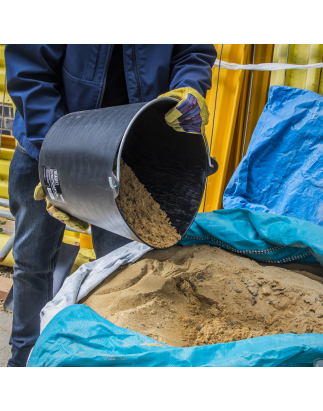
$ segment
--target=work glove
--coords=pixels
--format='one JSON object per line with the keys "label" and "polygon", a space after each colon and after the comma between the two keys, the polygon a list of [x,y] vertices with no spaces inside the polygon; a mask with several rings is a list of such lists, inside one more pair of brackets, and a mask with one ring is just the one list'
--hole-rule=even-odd
{"label": "work glove", "polygon": [[36,201],[44,199],[46,200],[46,209],[49,214],[63,223],[67,225],[80,231],[85,231],[89,228],[89,224],[66,213],[58,209],[54,206],[47,200],[46,195],[40,182],[35,189],[34,194],[34,198]]}
{"label": "work glove", "polygon": [[173,90],[159,96],[160,97],[170,97],[178,99],[180,101],[176,106],[166,113],[165,117],[166,123],[177,131],[200,134],[205,134],[205,125],[207,125],[209,120],[209,111],[205,99],[201,96],[199,92],[192,88],[186,87],[188,88],[181,88]]}

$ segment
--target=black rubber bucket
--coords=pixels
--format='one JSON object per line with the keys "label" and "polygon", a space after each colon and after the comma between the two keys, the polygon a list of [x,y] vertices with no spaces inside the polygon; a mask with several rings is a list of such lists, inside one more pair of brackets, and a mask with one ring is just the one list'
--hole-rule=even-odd
{"label": "black rubber bucket", "polygon": [[[209,159],[207,145],[202,135],[177,132],[165,123],[165,114],[178,102],[170,98],[160,98],[147,103],[143,103],[71,113],[58,120],[51,128],[47,134],[40,153],[39,166],[40,180],[50,202],[59,209],[92,224],[127,238],[145,243],[129,226],[124,219],[116,201],[119,191],[120,171],[120,161],[121,157],[151,194],[153,198],[167,214],[172,224],[183,237],[196,216],[203,194],[207,176],[217,171],[217,161]],[[113,166],[117,158],[117,177],[113,173]]]}

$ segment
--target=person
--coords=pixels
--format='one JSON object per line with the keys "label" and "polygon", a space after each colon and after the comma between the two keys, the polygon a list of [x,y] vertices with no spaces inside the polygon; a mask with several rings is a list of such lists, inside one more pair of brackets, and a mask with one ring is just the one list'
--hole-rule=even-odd
{"label": "person", "polygon": [[[87,45],[6,45],[5,52],[8,91],[16,107],[16,113],[13,126],[13,133],[18,143],[11,162],[9,174],[9,201],[11,213],[15,216],[15,240],[13,248],[14,265],[13,286],[14,311],[12,333],[10,339],[12,355],[7,366],[25,366],[30,352],[40,333],[39,315],[41,310],[53,297],[53,273],[64,234],[65,224],[82,229],[86,228],[87,224],[52,207],[48,201],[37,201],[45,198],[39,183],[38,162],[41,145],[50,127],[61,117],[72,112],[150,101],[162,95],[168,95],[177,98],[179,103],[164,117],[168,124],[180,132],[203,133],[209,115],[204,97],[211,86],[212,68],[217,54],[213,45]],[[93,244],[97,259],[132,241],[92,225]]]}

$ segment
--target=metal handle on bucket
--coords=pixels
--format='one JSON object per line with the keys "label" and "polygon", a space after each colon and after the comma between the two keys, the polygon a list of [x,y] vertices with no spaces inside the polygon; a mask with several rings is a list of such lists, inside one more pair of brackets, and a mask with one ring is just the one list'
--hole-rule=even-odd
{"label": "metal handle on bucket", "polygon": [[205,133],[203,133],[204,142],[206,147],[208,159],[208,165],[207,176],[209,176],[215,173],[218,169],[218,164],[214,156],[214,158],[211,157],[207,139]]}
{"label": "metal handle on bucket", "polygon": [[203,136],[205,144],[207,150],[208,158],[209,166],[212,168],[214,168],[214,164],[212,164],[210,152],[207,139],[205,133],[203,133]]}
{"label": "metal handle on bucket", "polygon": [[113,181],[112,177],[110,177],[108,178],[110,187],[114,190],[115,196],[116,198],[119,194],[120,187],[119,182],[118,174],[117,172],[117,177],[112,173],[113,176],[116,182],[116,184],[113,183]]}

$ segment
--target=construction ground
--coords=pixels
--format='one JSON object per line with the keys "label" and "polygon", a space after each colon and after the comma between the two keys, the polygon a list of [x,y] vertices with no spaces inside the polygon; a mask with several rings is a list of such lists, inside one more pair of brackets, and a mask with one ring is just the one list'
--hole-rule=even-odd
{"label": "construction ground", "polygon": [[6,367],[6,366],[11,355],[10,345],[9,344],[9,340],[11,332],[12,324],[12,314],[7,312],[1,311],[0,312],[0,325],[1,323],[0,330],[0,367]]}

